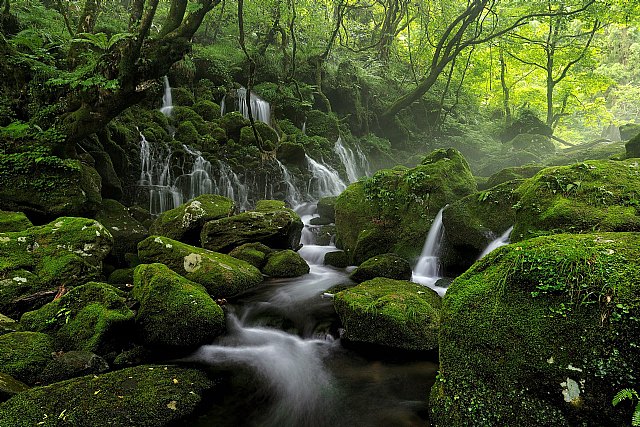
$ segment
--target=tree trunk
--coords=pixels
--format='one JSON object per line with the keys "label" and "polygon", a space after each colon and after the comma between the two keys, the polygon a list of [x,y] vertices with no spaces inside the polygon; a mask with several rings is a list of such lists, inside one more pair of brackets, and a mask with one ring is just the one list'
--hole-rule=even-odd
{"label": "tree trunk", "polygon": [[501,64],[500,77],[501,85],[503,93],[503,105],[505,116],[505,125],[507,126],[511,125],[512,121],[512,117],[510,103],[510,90],[507,84],[506,79],[506,75],[507,71],[506,62],[504,58],[504,52],[501,46],[500,48],[499,53],[500,66]]}

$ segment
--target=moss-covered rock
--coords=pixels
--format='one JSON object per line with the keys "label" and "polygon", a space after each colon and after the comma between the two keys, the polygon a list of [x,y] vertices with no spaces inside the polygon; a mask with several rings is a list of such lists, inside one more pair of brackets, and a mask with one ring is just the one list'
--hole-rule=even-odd
{"label": "moss-covered rock", "polygon": [[211,101],[207,100],[200,100],[192,106],[192,109],[202,117],[206,121],[211,121],[219,119],[221,115],[221,110],[219,105]]}
{"label": "moss-covered rock", "polygon": [[49,362],[40,376],[42,383],[48,384],[73,378],[92,374],[96,375],[108,371],[109,367],[108,363],[101,357],[93,353],[85,351],[69,351],[61,354],[55,353],[53,360]]}
{"label": "moss-covered rock", "polygon": [[21,392],[28,390],[29,388],[27,385],[20,381],[19,381],[7,374],[0,372],[0,402],[4,402],[13,396]]}
{"label": "moss-covered rock", "polygon": [[3,209],[24,212],[32,219],[47,220],[66,215],[91,216],[98,210],[101,199],[101,179],[95,169],[76,161],[63,160],[53,156],[42,156],[36,153],[20,153],[16,154],[0,154],[0,205]]}
{"label": "moss-covered rock", "polygon": [[512,236],[512,241],[523,240],[537,235],[564,232],[615,231],[631,231],[640,230],[640,217],[638,210],[640,199],[640,166],[636,160],[619,161],[589,161],[568,166],[546,168],[522,184],[516,191],[520,199],[516,207],[516,222]]}
{"label": "moss-covered rock", "polygon": [[230,199],[224,196],[209,194],[204,194],[178,207],[163,213],[157,218],[150,230],[153,234],[165,236],[170,238],[192,244],[197,243],[203,226],[207,221],[228,217],[232,215],[235,207],[234,202]]}
{"label": "moss-covered rock", "polygon": [[412,271],[411,266],[407,260],[391,253],[388,253],[375,256],[365,261],[355,270],[350,274],[350,279],[358,283],[373,279],[377,277],[381,277],[399,280],[410,280],[412,276]]}
{"label": "moss-covered rock", "polygon": [[133,284],[133,276],[134,268],[126,268],[122,269],[117,269],[112,272],[109,276],[107,282],[112,285],[124,285]]}
{"label": "moss-covered rock", "polygon": [[621,410],[610,405],[615,393],[623,388],[636,386],[640,360],[637,341],[640,331],[640,233],[599,233],[598,234],[545,236],[506,246],[491,253],[454,281],[443,298],[440,333],[440,375],[431,392],[431,422],[437,426],[504,425],[535,426],[547,425],[628,425],[631,408]]}
{"label": "moss-covered rock", "polygon": [[227,255],[188,245],[165,237],[152,236],[139,244],[139,256],[142,262],[151,264],[158,262],[166,265],[174,271],[188,279],[204,286],[209,294],[214,297],[227,297],[237,294],[262,282],[262,275],[258,269],[246,262]]}
{"label": "moss-covered rock", "polygon": [[514,180],[525,179],[533,177],[537,173],[544,168],[543,166],[533,165],[528,166],[510,167],[501,170],[490,177],[485,185],[486,188],[491,188],[503,183]]}
{"label": "moss-covered rock", "polygon": [[266,262],[267,257],[272,251],[270,248],[263,244],[259,243],[249,243],[236,247],[228,254],[233,257],[247,262],[257,268],[261,270]]}
{"label": "moss-covered rock", "polygon": [[277,159],[284,163],[284,164],[297,166],[302,168],[306,166],[306,153],[303,145],[295,142],[286,141],[281,143],[278,147],[277,152]]}
{"label": "moss-covered rock", "polygon": [[318,110],[312,110],[306,113],[306,134],[311,137],[318,136],[325,138],[330,141],[336,141],[340,135],[338,122],[337,118]]}
{"label": "moss-covered rock", "polygon": [[201,401],[203,392],[208,389],[212,388],[213,384],[203,372],[193,369],[181,368],[169,365],[145,365],[95,376],[90,375],[28,390],[15,396],[0,406],[1,426],[24,427],[37,425],[44,420],[45,426],[70,425],[81,427],[90,427],[103,425],[120,426],[157,427],[175,425],[192,413]]}
{"label": "moss-covered rock", "polygon": [[255,123],[255,127],[262,140],[262,145],[259,145],[255,137],[253,130],[251,126],[246,126],[241,129],[239,143],[243,146],[258,146],[263,151],[272,151],[276,148],[279,138],[276,132],[268,124],[257,121]]}
{"label": "moss-covered rock", "polygon": [[114,243],[111,253],[115,264],[122,265],[126,265],[126,253],[137,253],[137,244],[146,238],[149,234],[146,228],[132,216],[130,212],[125,206],[114,200],[108,199],[104,199],[102,203],[101,208],[96,215],[96,220],[108,229],[114,239]]}
{"label": "moss-covered rock", "polygon": [[234,248],[246,243],[259,242],[264,244],[273,249],[298,249],[303,225],[299,216],[293,211],[284,207],[284,203],[277,201],[259,201],[254,211],[249,211],[226,218],[207,222],[201,232],[201,242],[203,247],[215,251],[228,252]]}
{"label": "moss-covered rock", "polygon": [[232,139],[236,141],[239,141],[241,129],[246,126],[249,125],[249,121],[245,119],[241,113],[235,111],[226,114],[220,119],[219,123],[221,128],[224,129],[229,139]]}
{"label": "moss-covered rock", "polygon": [[133,323],[134,314],[128,307],[124,293],[110,285],[102,283],[92,282],[74,288],[60,298],[47,304],[38,310],[24,313],[19,321],[26,330],[48,333],[53,337],[55,345],[58,350],[80,350],[103,354],[120,349],[130,337],[129,331]]}
{"label": "moss-covered rock", "polygon": [[40,374],[52,359],[52,353],[53,349],[50,337],[44,333],[30,332],[15,332],[0,336],[0,368],[2,372],[11,376],[18,380],[28,384],[33,384],[39,381]]}
{"label": "moss-covered rock", "polygon": [[192,92],[188,89],[184,87],[175,87],[171,89],[172,100],[175,105],[180,106],[185,106],[189,107],[193,106],[194,102],[194,96]]}
{"label": "moss-covered rock", "polygon": [[123,195],[122,183],[114,167],[111,157],[107,152],[101,150],[99,151],[90,151],[89,153],[94,160],[95,164],[95,168],[101,179],[101,195],[106,198],[120,200]]}
{"label": "moss-covered rock", "polygon": [[520,134],[507,144],[510,150],[515,151],[523,151],[528,152],[540,158],[544,158],[553,155],[556,151],[556,147],[550,138],[544,135],[530,134]]}
{"label": "moss-covered rock", "polygon": [[440,320],[440,298],[435,291],[414,283],[383,278],[377,278],[337,293],[334,298],[334,306],[345,329],[344,338],[352,341],[410,350],[432,350],[438,347],[438,331]]}
{"label": "moss-covered rock", "polygon": [[343,251],[332,251],[326,253],[324,257],[324,264],[338,268],[345,268],[349,266],[349,262],[347,254]]}
{"label": "moss-covered rock", "polygon": [[189,351],[202,344],[209,343],[225,329],[224,312],[209,295],[202,285],[189,281],[162,264],[139,265],[135,270],[133,296],[141,303],[136,318],[137,328],[144,344],[151,347],[175,350]]}
{"label": "moss-covered rock", "polygon": [[267,261],[262,271],[265,274],[272,277],[284,278],[297,277],[309,273],[310,268],[306,261],[296,252],[292,250],[285,250],[273,252],[268,256]]}
{"label": "moss-covered rock", "polygon": [[335,222],[335,206],[337,197],[323,197],[318,201],[317,206],[317,210],[320,217],[329,219],[331,222]]}
{"label": "moss-covered rock", "polygon": [[621,140],[625,141],[629,140],[640,134],[640,124],[634,123],[627,123],[619,126],[620,132]]}
{"label": "moss-covered rock", "polygon": [[626,157],[629,158],[636,158],[640,157],[640,133],[631,138],[628,142],[625,143]]}
{"label": "moss-covered rock", "polygon": [[356,265],[371,257],[382,253],[393,252],[406,259],[411,259],[418,256],[431,224],[439,209],[450,203],[476,191],[476,184],[466,161],[456,149],[433,151],[421,164],[412,169],[400,167],[390,170],[379,171],[371,178],[351,184],[338,198],[335,205],[338,247],[344,249]]}
{"label": "moss-covered rock", "polygon": [[23,231],[33,226],[33,225],[23,212],[18,212],[4,211],[0,210],[0,233],[8,232],[12,232]]}
{"label": "moss-covered rock", "polygon": [[[99,277],[102,269],[102,261],[112,248],[113,239],[109,231],[97,221],[83,218],[63,217],[43,226],[33,227],[21,232],[0,233],[0,311],[8,315],[16,317],[21,313],[41,305],[54,296],[60,286],[71,286],[78,285]],[[43,293],[45,301],[27,297]]]}
{"label": "moss-covered rock", "polygon": [[541,120],[530,110],[525,110],[505,129],[501,136],[502,142],[507,142],[522,134],[528,134],[549,136],[553,135],[553,130]]}
{"label": "moss-covered rock", "polygon": [[0,336],[8,333],[20,331],[21,327],[18,322],[6,316],[0,314]]}

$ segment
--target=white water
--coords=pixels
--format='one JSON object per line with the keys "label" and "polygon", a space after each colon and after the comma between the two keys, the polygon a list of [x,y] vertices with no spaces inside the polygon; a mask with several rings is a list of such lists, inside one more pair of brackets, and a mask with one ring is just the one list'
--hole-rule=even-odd
{"label": "white water", "polygon": [[276,159],[275,160],[279,167],[282,174],[282,177],[287,189],[285,199],[289,204],[290,206],[295,207],[301,204],[303,199],[303,196],[295,185],[294,181],[289,171],[283,163]]}
{"label": "white water", "polygon": [[344,145],[341,137],[339,137],[335,144],[334,148],[334,152],[338,155],[345,168],[349,182],[350,183],[357,181],[360,176],[360,171],[358,171],[356,159],[354,154],[352,150]]}
{"label": "white water", "polygon": [[[253,119],[266,123],[270,125],[271,121],[271,115],[270,104],[251,91],[250,96],[250,103]],[[242,87],[237,90],[239,110],[247,120],[249,117],[249,111],[246,100],[247,98],[247,92],[246,88]]]}
{"label": "white water", "polygon": [[223,95],[223,97],[220,104],[221,114],[221,118],[226,112],[226,95]]}
{"label": "white water", "polygon": [[149,210],[153,215],[172,208],[183,203],[183,197],[181,192],[174,184],[174,180],[171,173],[171,150],[167,147],[155,147],[147,141],[143,133],[139,132],[141,138],[140,145],[141,175],[137,185],[148,188],[149,192]]}
{"label": "white water", "polygon": [[312,178],[309,183],[308,188],[308,194],[317,199],[324,197],[338,195],[346,189],[347,185],[344,183],[335,169],[325,164],[320,163],[306,155],[308,169],[312,174]]}
{"label": "white water", "polygon": [[163,79],[164,83],[164,93],[162,99],[163,104],[160,110],[165,116],[170,116],[173,108],[171,87],[169,83],[168,77],[165,75]]}
{"label": "white water", "polygon": [[430,228],[418,262],[413,271],[412,281],[425,285],[435,290],[442,296],[446,291],[446,288],[435,286],[436,281],[441,278],[440,273],[439,252],[444,232],[444,228],[442,220],[443,207],[437,214]]}
{"label": "white water", "polygon": [[505,245],[509,244],[510,239],[510,235],[514,227],[512,226],[506,230],[503,234],[491,242],[489,244],[482,252],[478,259],[481,259],[490,253],[494,250]]}

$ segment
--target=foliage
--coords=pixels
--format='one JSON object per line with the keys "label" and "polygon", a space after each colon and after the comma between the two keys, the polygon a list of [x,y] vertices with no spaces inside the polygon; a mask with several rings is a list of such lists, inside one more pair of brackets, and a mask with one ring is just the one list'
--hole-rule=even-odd
{"label": "foliage", "polygon": [[635,427],[640,425],[640,397],[637,392],[633,389],[622,389],[615,395],[612,401],[612,405],[616,406],[620,403],[625,400],[636,400],[638,401],[635,407],[632,419],[631,425]]}

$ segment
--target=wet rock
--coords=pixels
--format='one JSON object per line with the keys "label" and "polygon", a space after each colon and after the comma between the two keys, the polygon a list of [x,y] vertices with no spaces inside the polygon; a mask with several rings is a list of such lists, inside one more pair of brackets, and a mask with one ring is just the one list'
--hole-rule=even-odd
{"label": "wet rock", "polygon": [[268,247],[260,243],[247,243],[233,249],[229,254],[232,257],[245,261],[259,269],[263,268],[268,256],[273,250]]}
{"label": "wet rock", "polygon": [[292,250],[285,250],[273,252],[268,256],[266,264],[262,270],[264,274],[273,277],[284,278],[297,277],[309,273],[310,268],[306,261],[296,252]]}
{"label": "wet rock", "polygon": [[27,385],[15,379],[9,375],[0,372],[0,402],[4,402],[13,396],[21,392],[28,390],[29,388]]}
{"label": "wet rock", "polygon": [[96,220],[108,229],[114,239],[114,243],[111,253],[114,263],[120,265],[126,265],[126,254],[137,252],[137,244],[146,238],[149,234],[146,228],[132,216],[130,212],[126,207],[115,200],[108,199],[104,199],[102,203],[100,211],[96,214]]}
{"label": "wet rock", "polygon": [[41,375],[41,382],[48,384],[73,378],[86,375],[103,373],[109,370],[109,365],[103,358],[91,352],[83,351],[70,351],[60,354],[54,354],[54,359],[46,366]]}
{"label": "wet rock", "polygon": [[355,270],[350,274],[350,279],[358,283],[366,281],[378,277],[382,277],[399,280],[410,280],[412,276],[412,271],[411,266],[407,260],[391,253],[388,253],[375,256],[365,261]]}

